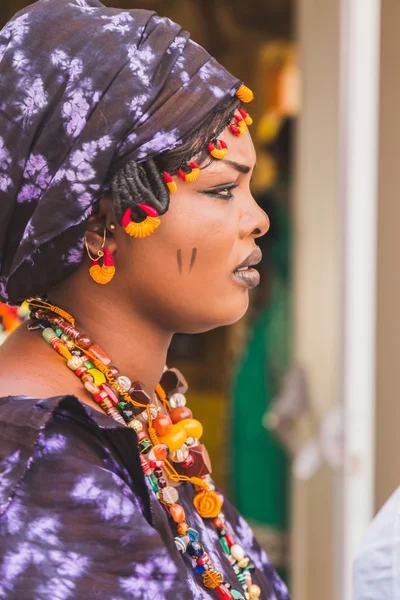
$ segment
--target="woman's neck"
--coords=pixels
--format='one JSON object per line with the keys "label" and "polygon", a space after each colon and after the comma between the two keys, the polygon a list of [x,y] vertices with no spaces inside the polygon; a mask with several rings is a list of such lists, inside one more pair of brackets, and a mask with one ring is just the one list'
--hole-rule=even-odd
{"label": "woman's neck", "polygon": [[133,381],[140,380],[149,390],[154,390],[161,377],[166,360],[167,353],[172,337],[172,333],[162,330],[159,325],[148,320],[144,315],[140,314],[131,307],[125,307],[121,301],[115,303],[105,294],[96,295],[76,293],[74,281],[67,288],[53,290],[49,297],[50,302],[59,306],[71,314],[76,319],[76,328],[87,335],[106,352],[121,374],[127,376]]}

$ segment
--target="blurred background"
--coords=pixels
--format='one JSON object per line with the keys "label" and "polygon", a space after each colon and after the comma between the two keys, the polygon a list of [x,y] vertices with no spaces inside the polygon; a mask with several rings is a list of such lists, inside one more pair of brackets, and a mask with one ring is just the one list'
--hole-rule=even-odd
{"label": "blurred background", "polygon": [[[251,130],[259,157],[253,184],[254,195],[271,217],[271,231],[259,242],[263,249],[262,284],[253,292],[250,311],[239,324],[196,336],[175,336],[168,361],[182,370],[190,382],[189,399],[196,415],[205,424],[205,440],[214,463],[213,476],[254,527],[262,545],[290,587],[294,600],[351,600],[351,564],[369,520],[400,483],[400,404],[398,399],[400,383],[400,270],[396,264],[400,251],[400,202],[397,194],[400,148],[400,72],[397,66],[400,55],[400,2],[396,0],[139,0],[116,0],[104,3],[120,7],[152,9],[180,23],[203,46],[255,92],[250,110],[255,122]],[[0,305],[0,318],[4,330],[13,330],[25,313]],[[1,0],[0,24],[29,2],[21,0]]]}

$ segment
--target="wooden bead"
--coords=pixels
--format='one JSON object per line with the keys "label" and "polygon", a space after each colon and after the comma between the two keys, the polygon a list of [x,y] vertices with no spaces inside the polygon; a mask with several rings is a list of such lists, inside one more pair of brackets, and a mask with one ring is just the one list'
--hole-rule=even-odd
{"label": "wooden bead", "polygon": [[162,437],[162,436],[166,436],[170,431],[172,427],[171,419],[167,415],[163,414],[159,414],[153,421],[153,425],[156,430],[158,435]]}
{"label": "wooden bead", "polygon": [[203,477],[206,475],[211,474],[211,463],[210,458],[208,452],[206,448],[202,443],[189,449],[189,456],[192,456],[194,460],[193,464],[188,467],[181,469],[181,465],[177,464],[178,471],[190,477]]}
{"label": "wooden bead", "polygon": [[172,504],[169,508],[170,513],[173,519],[176,523],[182,523],[185,519],[185,512],[182,506],[181,506],[177,504]]}
{"label": "wooden bead", "polygon": [[166,436],[161,436],[159,440],[161,444],[166,444],[171,452],[173,452],[182,446],[185,442],[187,435],[185,429],[180,426],[180,424],[173,424],[169,432]]}
{"label": "wooden bead", "polygon": [[98,344],[92,344],[87,350],[94,356],[99,360],[106,366],[110,365],[111,363],[111,359],[103,350]]}
{"label": "wooden bead", "polygon": [[90,337],[86,335],[80,334],[76,339],[77,345],[86,350],[89,349],[90,345],[91,347],[93,343]]}
{"label": "wooden bead", "polygon": [[193,415],[192,411],[186,406],[182,406],[176,408],[171,411],[170,416],[172,423],[176,423],[184,419],[190,419],[194,416]]}
{"label": "wooden bead", "polygon": [[173,368],[165,370],[163,374],[160,381],[160,385],[164,390],[168,397],[169,396],[177,392],[184,394],[187,391],[188,387],[187,383],[185,379],[178,369]]}
{"label": "wooden bead", "polygon": [[198,420],[190,418],[180,420],[179,426],[185,429],[187,436],[194,437],[192,438],[200,439],[203,433],[203,426]]}
{"label": "wooden bead", "polygon": [[118,369],[114,366],[108,366],[108,369],[111,374],[114,378],[118,378],[118,377],[120,374]]}
{"label": "wooden bead", "polygon": [[[142,404],[142,405],[146,405],[152,402],[152,395],[140,381],[134,381],[128,392],[129,396],[134,400]],[[141,412],[142,408],[140,411]]]}

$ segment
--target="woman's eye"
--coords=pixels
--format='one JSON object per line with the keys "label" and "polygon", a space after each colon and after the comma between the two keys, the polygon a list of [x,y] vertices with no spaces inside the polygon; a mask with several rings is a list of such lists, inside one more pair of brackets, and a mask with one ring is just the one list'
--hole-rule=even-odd
{"label": "woman's eye", "polygon": [[204,191],[205,194],[221,199],[229,200],[233,198],[233,196],[232,191],[238,186],[235,184],[231,184],[228,186],[219,186],[209,190]]}

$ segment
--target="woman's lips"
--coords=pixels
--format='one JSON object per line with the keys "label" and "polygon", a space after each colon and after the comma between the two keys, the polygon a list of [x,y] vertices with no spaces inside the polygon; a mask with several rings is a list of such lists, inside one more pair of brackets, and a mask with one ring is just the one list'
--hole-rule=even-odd
{"label": "woman's lips", "polygon": [[253,268],[249,267],[244,270],[235,270],[233,273],[233,278],[241,283],[245,285],[250,289],[256,287],[260,282],[260,273]]}
{"label": "woman's lips", "polygon": [[260,274],[252,267],[260,262],[262,258],[262,251],[257,246],[250,255],[243,261],[238,266],[233,272],[233,276],[236,281],[240,281],[240,283],[245,285],[250,289],[256,287],[260,282]]}

